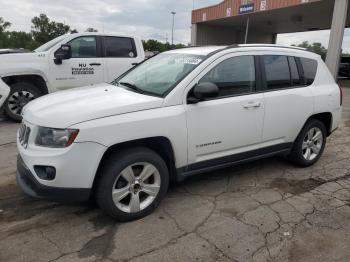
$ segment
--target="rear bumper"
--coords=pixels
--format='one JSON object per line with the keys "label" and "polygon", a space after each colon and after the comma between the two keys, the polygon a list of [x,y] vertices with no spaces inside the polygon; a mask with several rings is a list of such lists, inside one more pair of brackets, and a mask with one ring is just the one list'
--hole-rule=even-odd
{"label": "rear bumper", "polygon": [[10,89],[1,79],[0,77],[0,108],[1,108],[8,96],[10,92]]}
{"label": "rear bumper", "polygon": [[90,189],[70,188],[64,188],[52,187],[44,185],[38,182],[38,181],[24,163],[20,155],[18,155],[17,158],[17,176],[16,174],[17,183],[24,193],[32,197],[38,198],[42,198],[62,202],[84,202],[88,200],[90,196],[91,191]]}

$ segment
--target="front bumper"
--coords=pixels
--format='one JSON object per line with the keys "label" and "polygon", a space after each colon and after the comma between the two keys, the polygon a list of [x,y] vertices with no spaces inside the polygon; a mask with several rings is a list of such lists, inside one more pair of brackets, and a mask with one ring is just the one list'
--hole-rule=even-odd
{"label": "front bumper", "polygon": [[10,92],[10,89],[1,79],[0,77],[0,108],[1,108],[8,96]]}
{"label": "front bumper", "polygon": [[89,199],[91,190],[90,189],[72,188],[64,188],[52,187],[44,185],[38,182],[38,181],[32,173],[24,163],[20,155],[17,155],[17,173],[16,177],[18,186],[19,185],[23,192],[32,197],[39,198],[43,198],[63,202],[83,202]]}

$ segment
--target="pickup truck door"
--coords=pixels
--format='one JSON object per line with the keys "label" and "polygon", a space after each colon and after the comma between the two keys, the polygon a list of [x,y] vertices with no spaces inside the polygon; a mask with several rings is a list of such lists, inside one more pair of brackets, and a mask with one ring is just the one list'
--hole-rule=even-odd
{"label": "pickup truck door", "polygon": [[102,37],[103,54],[103,58],[105,66],[105,70],[104,75],[105,82],[111,82],[119,76],[128,70],[136,64],[142,61],[142,60],[140,52],[137,52],[136,44],[134,39],[129,37],[106,36]]}
{"label": "pickup truck door", "polygon": [[63,60],[61,64],[54,64],[54,52],[52,52],[50,62],[50,73],[49,75],[50,81],[54,90],[61,90],[80,86],[84,86],[97,83],[100,83],[104,81],[103,76],[104,67],[100,49],[100,41],[98,37],[94,36],[81,36],[71,40],[67,44],[71,45],[72,55],[71,59]]}
{"label": "pickup truck door", "polygon": [[218,97],[193,104],[187,104],[186,107],[188,134],[188,171],[205,168],[230,162],[238,161],[237,157],[243,157],[241,153],[256,150],[261,147],[264,113],[264,97],[262,93],[256,92],[259,79],[256,75],[255,64],[255,57],[251,55],[227,55],[218,59],[207,69],[199,75],[191,85],[192,88],[197,82],[211,82],[216,84],[219,88],[219,93]]}

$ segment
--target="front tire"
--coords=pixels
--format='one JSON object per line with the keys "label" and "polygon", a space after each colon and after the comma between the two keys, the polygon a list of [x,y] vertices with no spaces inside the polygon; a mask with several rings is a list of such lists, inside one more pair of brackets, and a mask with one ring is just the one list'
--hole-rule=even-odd
{"label": "front tire", "polygon": [[24,106],[28,103],[34,99],[39,97],[42,95],[40,91],[32,84],[27,82],[19,82],[12,85],[11,86],[11,90],[9,95],[7,99],[4,104],[4,110],[7,116],[13,120],[17,122],[21,122],[22,118],[21,114]]}
{"label": "front tire", "polygon": [[164,197],[167,191],[169,183],[169,172],[166,164],[162,158],[155,152],[146,148],[139,147],[137,148],[128,149],[112,155],[105,160],[101,170],[100,179],[97,185],[96,192],[96,200],[100,208],[110,216],[119,221],[129,221],[139,219],[148,215],[156,208]]}
{"label": "front tire", "polygon": [[310,166],[317,162],[323,153],[325,147],[327,134],[325,126],[321,121],[314,119],[310,119],[305,125],[298,136],[294,143],[289,159],[295,164],[304,167]]}

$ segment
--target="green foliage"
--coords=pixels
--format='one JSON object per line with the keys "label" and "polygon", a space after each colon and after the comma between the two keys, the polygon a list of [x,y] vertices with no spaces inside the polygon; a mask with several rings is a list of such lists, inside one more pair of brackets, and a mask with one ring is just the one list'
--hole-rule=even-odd
{"label": "green foliage", "polygon": [[35,17],[30,21],[33,23],[31,32],[35,41],[42,44],[47,42],[57,37],[67,33],[70,32],[70,26],[66,25],[65,24],[52,21],[44,14],[40,14],[39,17]]}
{"label": "green foliage", "polygon": [[31,34],[21,31],[19,32],[15,31],[9,32],[5,31],[7,32],[0,33],[0,48],[24,48],[30,50],[31,50],[35,49],[38,45],[33,39]]}
{"label": "green foliage", "polygon": [[313,43],[311,44],[307,41],[305,41],[298,45],[298,47],[301,47],[306,49],[306,50],[319,54],[322,58],[324,60],[326,59],[327,51],[327,49],[320,43]]}
{"label": "green foliage", "polygon": [[0,33],[4,32],[5,30],[11,26],[11,23],[6,21],[4,21],[4,20],[1,16],[0,18]]}
{"label": "green foliage", "polygon": [[154,51],[163,52],[168,50],[182,48],[186,46],[182,44],[177,44],[172,47],[170,43],[167,42],[165,43],[160,42],[156,40],[151,39],[149,40],[143,40],[143,46],[145,50],[150,51]]}
{"label": "green foliage", "polygon": [[31,21],[32,23],[31,32],[27,33],[22,31],[6,31],[11,25],[11,23],[4,21],[4,19],[0,17],[0,48],[23,48],[27,49],[32,50],[49,41],[59,36],[70,32],[73,33],[79,32],[75,29],[71,30],[69,26],[59,22],[51,21],[45,14],[41,14],[37,17],[34,17]]}
{"label": "green foliage", "polygon": [[86,29],[85,32],[98,32],[98,30],[91,27],[90,27]]}

